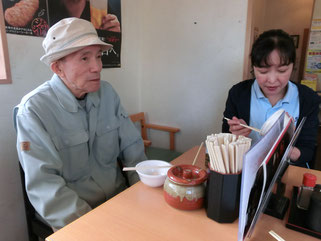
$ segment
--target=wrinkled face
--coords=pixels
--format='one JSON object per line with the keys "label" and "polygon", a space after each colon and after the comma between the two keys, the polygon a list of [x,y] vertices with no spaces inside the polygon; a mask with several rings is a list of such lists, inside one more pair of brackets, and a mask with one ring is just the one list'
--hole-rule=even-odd
{"label": "wrinkled face", "polygon": [[57,64],[59,70],[58,74],[65,84],[74,95],[78,98],[83,97],[86,93],[98,91],[100,87],[100,73],[102,69],[102,63],[101,59],[102,53],[101,46],[95,45],[86,47],[67,56],[58,61]]}
{"label": "wrinkled face", "polygon": [[287,90],[287,85],[291,75],[293,68],[293,63],[286,65],[282,65],[278,50],[275,50],[271,52],[268,60],[269,66],[263,67],[254,67],[254,73],[256,77],[259,86],[264,94],[269,100],[272,99],[277,101],[283,98]]}

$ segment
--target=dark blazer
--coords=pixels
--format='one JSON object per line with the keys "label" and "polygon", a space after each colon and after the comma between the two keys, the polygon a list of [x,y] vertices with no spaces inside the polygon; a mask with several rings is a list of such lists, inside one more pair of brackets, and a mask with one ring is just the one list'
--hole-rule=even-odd
{"label": "dark blazer", "polygon": [[[294,83],[298,87],[300,107],[299,114],[299,118],[297,124],[301,122],[302,118],[305,116],[307,117],[300,134],[295,145],[299,149],[301,153],[300,158],[294,164],[300,166],[305,166],[305,163],[311,161],[316,147],[316,141],[319,123],[318,115],[319,111],[319,104],[321,103],[321,99],[313,90],[306,86],[299,84]],[[228,118],[236,117],[242,119],[247,123],[249,123],[250,113],[251,89],[252,84],[254,83],[254,79],[250,79],[241,82],[233,86],[229,91],[229,92],[224,113],[224,116]],[[223,119],[222,132],[229,132],[229,126],[225,120]]]}

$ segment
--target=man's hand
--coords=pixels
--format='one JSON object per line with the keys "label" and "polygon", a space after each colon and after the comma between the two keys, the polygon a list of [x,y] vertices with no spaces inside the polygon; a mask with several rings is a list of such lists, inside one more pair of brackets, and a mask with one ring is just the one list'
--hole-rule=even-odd
{"label": "man's hand", "polygon": [[120,24],[116,15],[110,14],[108,14],[102,18],[102,23],[100,27],[101,30],[104,30],[116,32],[120,32]]}
{"label": "man's hand", "polygon": [[246,138],[251,132],[251,130],[240,125],[240,123],[247,125],[247,123],[242,119],[238,119],[238,118],[234,116],[232,119],[227,121],[227,122],[229,126],[229,130],[232,134],[245,136]]}

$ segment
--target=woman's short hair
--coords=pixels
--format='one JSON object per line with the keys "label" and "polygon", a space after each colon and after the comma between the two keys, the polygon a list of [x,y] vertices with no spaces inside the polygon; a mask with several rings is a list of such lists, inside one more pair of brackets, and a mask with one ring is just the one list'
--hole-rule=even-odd
{"label": "woman's short hair", "polygon": [[273,50],[278,50],[280,57],[281,65],[288,65],[295,62],[296,56],[296,49],[293,40],[289,34],[280,29],[273,29],[264,32],[256,39],[252,47],[252,50],[250,55],[251,59],[252,66],[259,67],[263,67],[270,66],[269,60],[269,56]]}

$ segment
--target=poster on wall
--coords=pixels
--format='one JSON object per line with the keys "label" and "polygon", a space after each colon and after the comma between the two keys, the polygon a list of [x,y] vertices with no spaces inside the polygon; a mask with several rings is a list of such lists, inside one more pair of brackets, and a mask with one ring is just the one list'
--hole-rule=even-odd
{"label": "poster on wall", "polygon": [[321,49],[321,30],[319,31],[311,31],[310,36],[309,45],[309,49]]}
{"label": "poster on wall", "polygon": [[103,53],[102,60],[103,68],[120,67],[121,45],[121,0],[79,0],[77,1],[71,0],[2,0],[4,12],[6,28],[6,32],[9,33],[33,36],[40,36],[45,37],[49,27],[53,25],[60,20],[67,17],[77,17],[85,19],[92,22],[97,31],[98,35],[102,41],[112,44],[113,48]]}
{"label": "poster on wall", "polygon": [[46,34],[49,27],[48,24],[47,7],[46,0],[31,0],[27,1],[13,0],[2,0],[4,16],[6,31],[8,33],[24,35],[35,36],[39,36],[44,37]]}
{"label": "poster on wall", "polygon": [[310,73],[321,73],[321,49],[317,50],[313,50],[309,49],[308,51],[307,58],[307,62],[306,71]]}
{"label": "poster on wall", "polygon": [[312,19],[311,26],[311,30],[313,31],[317,30],[321,30],[321,19]]}
{"label": "poster on wall", "polygon": [[49,26],[53,25],[60,20],[67,17],[79,17],[91,21],[96,29],[98,34],[102,41],[112,44],[113,48],[103,53],[102,60],[103,64],[103,68],[120,67],[121,38],[121,0],[80,0],[76,2],[73,0],[47,0],[48,6],[48,16]]}

